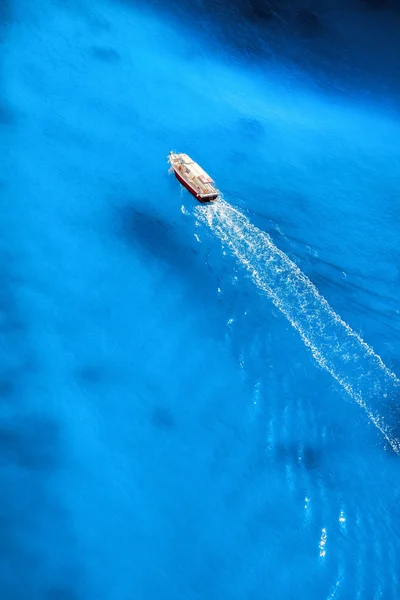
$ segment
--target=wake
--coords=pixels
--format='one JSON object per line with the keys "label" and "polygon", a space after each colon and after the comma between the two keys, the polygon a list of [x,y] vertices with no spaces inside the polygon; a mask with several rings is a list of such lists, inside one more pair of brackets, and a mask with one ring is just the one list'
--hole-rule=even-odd
{"label": "wake", "polygon": [[399,392],[400,380],[385,365],[380,357],[330,306],[314,285],[288,257],[274,245],[269,235],[251,224],[250,220],[222,199],[214,204],[195,208],[198,221],[208,225],[213,232],[232,253],[249,273],[253,281],[272,301],[297,331],[319,365],[329,373],[366,412],[369,418],[381,432],[394,450],[400,454],[400,441],[395,432],[395,426],[388,411],[383,411],[382,401],[393,397]]}

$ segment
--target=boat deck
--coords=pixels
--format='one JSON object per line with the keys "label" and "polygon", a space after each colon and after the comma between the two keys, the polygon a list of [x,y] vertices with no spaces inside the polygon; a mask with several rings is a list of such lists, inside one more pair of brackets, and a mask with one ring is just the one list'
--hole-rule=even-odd
{"label": "boat deck", "polygon": [[212,178],[195,162],[186,154],[182,153],[177,154],[171,152],[169,156],[169,161],[178,178],[182,178],[188,185],[193,194],[204,199],[215,199],[218,194],[218,191]]}

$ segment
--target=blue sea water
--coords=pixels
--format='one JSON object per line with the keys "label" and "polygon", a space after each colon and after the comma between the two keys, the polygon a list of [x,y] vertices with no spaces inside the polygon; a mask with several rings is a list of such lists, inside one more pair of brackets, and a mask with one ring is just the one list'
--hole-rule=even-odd
{"label": "blue sea water", "polygon": [[[400,391],[398,204],[400,124],[394,107],[370,96],[323,91],[311,76],[280,61],[245,61],[204,27],[197,33],[167,12],[133,3],[14,2],[3,33],[1,225],[2,288],[1,463],[1,598],[58,600],[203,599],[399,599]],[[170,150],[187,152],[213,176],[224,197],[220,203],[200,207],[168,172],[167,155]]]}

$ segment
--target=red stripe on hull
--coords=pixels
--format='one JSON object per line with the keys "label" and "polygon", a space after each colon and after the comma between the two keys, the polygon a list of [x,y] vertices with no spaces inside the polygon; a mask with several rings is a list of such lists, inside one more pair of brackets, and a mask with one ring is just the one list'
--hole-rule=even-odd
{"label": "red stripe on hull", "polygon": [[195,196],[198,201],[203,202],[208,202],[216,199],[217,198],[217,194],[204,200],[201,197],[195,189],[191,187],[189,183],[174,169],[173,168],[176,177],[180,182],[183,185]]}

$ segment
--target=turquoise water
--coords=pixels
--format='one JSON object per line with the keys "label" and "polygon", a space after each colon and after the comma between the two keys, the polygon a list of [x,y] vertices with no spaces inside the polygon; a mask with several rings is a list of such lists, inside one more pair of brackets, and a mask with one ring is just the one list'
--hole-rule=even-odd
{"label": "turquoise water", "polygon": [[[4,107],[2,111],[2,287],[1,472],[3,537],[0,573],[4,598],[77,599],[217,599],[306,598],[393,599],[399,597],[399,348],[398,189],[400,124],[392,107],[370,97],[321,91],[310,76],[278,62],[240,61],[237,53],[209,33],[181,27],[171,13],[123,3],[30,5],[16,1],[3,35]],[[212,206],[199,206],[168,172],[167,155],[170,150],[187,152],[213,176],[224,197]]]}

